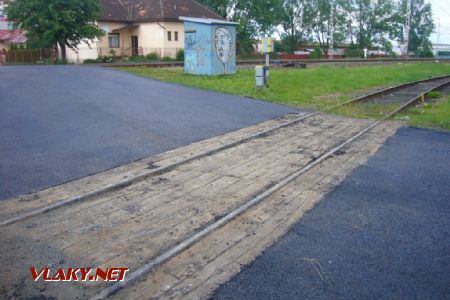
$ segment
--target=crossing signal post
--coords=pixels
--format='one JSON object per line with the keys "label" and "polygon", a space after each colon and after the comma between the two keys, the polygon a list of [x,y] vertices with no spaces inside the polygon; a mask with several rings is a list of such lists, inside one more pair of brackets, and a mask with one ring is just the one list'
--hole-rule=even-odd
{"label": "crossing signal post", "polygon": [[274,43],[272,38],[270,37],[264,37],[261,41],[260,53],[266,54],[265,55],[265,66],[257,66],[255,69],[256,86],[259,88],[264,87],[264,86],[268,87],[269,76],[270,62],[270,53],[272,53],[274,48]]}

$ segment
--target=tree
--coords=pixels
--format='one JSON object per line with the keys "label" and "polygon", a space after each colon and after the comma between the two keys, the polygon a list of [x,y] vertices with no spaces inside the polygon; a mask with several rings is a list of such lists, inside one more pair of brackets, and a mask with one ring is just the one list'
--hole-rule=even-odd
{"label": "tree", "polygon": [[345,9],[345,4],[349,1],[341,0],[335,0],[331,1],[327,0],[306,0],[305,4],[304,21],[305,25],[317,40],[322,51],[322,53],[328,55],[329,53],[331,38],[333,36],[334,45],[344,42],[346,36],[345,32],[347,28],[349,14]]}
{"label": "tree", "polygon": [[102,8],[99,0],[14,0],[9,2],[5,12],[8,18],[13,20],[16,26],[26,30],[28,39],[34,44],[43,47],[51,47],[57,44],[61,47],[61,53],[62,59],[66,59],[66,47],[74,49],[82,41],[89,43],[90,40],[100,37],[104,34],[102,30],[98,28],[95,22],[98,18],[102,16]]}
{"label": "tree", "polygon": [[283,42],[284,49],[288,52],[292,53],[298,49],[298,47],[302,42],[304,38],[303,13],[304,15],[304,0],[285,0],[283,4],[282,13],[282,20],[281,25],[283,29],[283,32],[279,34]]}
{"label": "tree", "polygon": [[351,26],[351,33],[356,36],[356,42],[361,49],[376,46],[384,47],[382,45],[388,45],[389,33],[395,25],[395,6],[392,0],[351,0],[347,6],[347,9],[352,18],[352,23],[357,26]]}
{"label": "tree", "polygon": [[231,0],[199,0],[200,3],[206,6],[213,11],[219,15],[225,18],[227,18],[228,14],[228,12],[231,2]]}
{"label": "tree", "polygon": [[281,14],[282,0],[261,0],[257,1],[247,0],[200,0],[201,3],[220,15],[227,18],[227,19],[238,23],[236,31],[238,48],[239,52],[251,52],[253,49],[255,37],[256,38],[261,35],[272,33],[277,25],[281,22]]}
{"label": "tree", "polygon": [[[429,39],[434,27],[431,4],[423,2],[425,0],[411,0],[411,7],[410,5],[411,12],[408,53],[413,53],[414,55],[423,57],[428,56],[432,56],[432,47]],[[395,17],[396,25],[391,33],[391,37],[396,40],[401,44],[405,44],[405,26],[407,15],[407,0],[402,0],[398,2],[397,12]]]}

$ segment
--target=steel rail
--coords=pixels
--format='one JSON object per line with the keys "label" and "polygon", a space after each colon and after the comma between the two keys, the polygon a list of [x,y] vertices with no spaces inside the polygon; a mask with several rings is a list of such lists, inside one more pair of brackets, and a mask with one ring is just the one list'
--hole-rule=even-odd
{"label": "steel rail", "polygon": [[[144,180],[151,176],[159,175],[163,173],[168,172],[179,166],[186,164],[193,161],[225,150],[246,142],[253,139],[261,137],[283,128],[291,126],[311,117],[319,114],[321,112],[312,112],[312,113],[301,115],[293,120],[287,122],[237,140],[216,148],[182,160],[178,162],[154,169],[143,173],[102,187],[83,194],[59,201],[49,205],[27,212],[6,220],[0,222],[0,227],[9,225],[70,205],[80,202],[120,189],[124,188],[133,184]],[[353,103],[372,98],[390,91],[408,87],[412,85],[442,79],[450,76],[450,75],[446,75],[402,84],[364,95],[344,103],[338,104],[324,110],[329,111],[348,104]]]}
{"label": "steel rail", "polygon": [[[327,151],[315,160],[294,172],[288,175],[273,185],[234,210],[230,212],[218,220],[212,223],[179,244],[151,260],[135,271],[131,273],[124,281],[118,282],[101,291],[99,294],[91,298],[91,300],[97,300],[104,299],[116,293],[122,289],[131,285],[154,270],[158,266],[179,254],[214,231],[218,229],[248,210],[288,184],[317,165],[321,163],[383,122],[420,99],[421,95],[412,98],[402,105],[379,120],[375,121],[365,128],[342,143]],[[450,84],[450,82],[446,82],[427,90],[425,94]]]}

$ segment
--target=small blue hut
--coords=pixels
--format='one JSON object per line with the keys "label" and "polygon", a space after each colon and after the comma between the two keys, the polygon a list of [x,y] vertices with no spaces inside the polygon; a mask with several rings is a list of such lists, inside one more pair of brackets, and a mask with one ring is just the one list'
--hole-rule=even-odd
{"label": "small blue hut", "polygon": [[222,20],[201,18],[180,17],[180,20],[184,21],[184,56],[185,54],[184,68],[186,73],[201,75],[212,75],[235,74],[236,70],[236,28],[237,23]]}

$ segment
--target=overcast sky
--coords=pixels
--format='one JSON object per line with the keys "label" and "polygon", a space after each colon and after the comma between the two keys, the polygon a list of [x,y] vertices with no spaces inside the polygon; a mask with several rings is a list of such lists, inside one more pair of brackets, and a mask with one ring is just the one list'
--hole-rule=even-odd
{"label": "overcast sky", "polygon": [[433,15],[434,21],[436,26],[435,33],[431,35],[431,40],[433,44],[437,42],[438,23],[440,19],[440,29],[439,44],[450,44],[450,0],[428,0],[431,2],[433,9]]}

